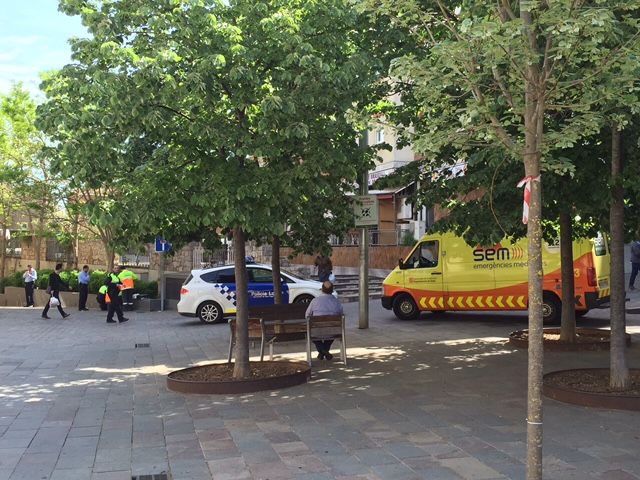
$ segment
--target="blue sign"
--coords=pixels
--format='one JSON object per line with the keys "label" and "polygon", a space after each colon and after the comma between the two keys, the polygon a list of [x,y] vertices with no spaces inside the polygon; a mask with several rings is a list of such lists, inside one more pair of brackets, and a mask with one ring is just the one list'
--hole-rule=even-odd
{"label": "blue sign", "polygon": [[169,252],[171,248],[171,244],[167,241],[161,237],[156,237],[155,242],[155,252],[158,253]]}

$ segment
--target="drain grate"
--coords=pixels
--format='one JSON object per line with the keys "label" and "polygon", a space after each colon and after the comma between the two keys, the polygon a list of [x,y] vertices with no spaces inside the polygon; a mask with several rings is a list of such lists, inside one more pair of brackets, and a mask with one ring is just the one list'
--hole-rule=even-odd
{"label": "drain grate", "polygon": [[162,473],[160,474],[156,474],[142,475],[132,476],[132,480],[169,480],[169,478],[166,473]]}
{"label": "drain grate", "polygon": [[[148,348],[150,347],[150,343],[136,343],[135,346],[135,348]],[[163,480],[161,479],[152,479],[155,480]],[[148,480],[146,479],[142,479],[142,477],[139,477],[143,480]]]}

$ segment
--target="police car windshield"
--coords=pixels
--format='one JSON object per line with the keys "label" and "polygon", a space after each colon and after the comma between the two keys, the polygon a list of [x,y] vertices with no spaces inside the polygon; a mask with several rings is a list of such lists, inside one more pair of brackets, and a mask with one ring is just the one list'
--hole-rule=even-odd
{"label": "police car windshield", "polygon": [[283,269],[281,269],[281,272],[297,280],[304,280],[306,279],[302,277],[287,270]]}

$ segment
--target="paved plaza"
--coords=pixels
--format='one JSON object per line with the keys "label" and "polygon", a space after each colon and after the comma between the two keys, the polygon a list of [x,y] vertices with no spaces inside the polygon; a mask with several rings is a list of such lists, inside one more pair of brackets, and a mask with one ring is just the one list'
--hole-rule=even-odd
{"label": "paved plaza", "polygon": [[[121,325],[106,325],[104,312],[76,312],[64,321],[53,311],[51,320],[42,320],[38,309],[0,308],[0,480],[131,480],[132,476],[166,473],[173,480],[298,479],[400,479],[459,480],[525,479],[526,353],[506,344],[508,332],[526,327],[526,314],[462,314],[426,315],[417,321],[400,322],[372,301],[370,329],[357,329],[357,304],[347,304],[348,368],[337,362],[315,361],[310,383],[285,390],[233,396],[185,395],[167,391],[164,376],[170,371],[196,364],[226,359],[229,332],[227,325],[204,325],[171,312],[130,314],[131,321]],[[640,479],[640,413],[581,408],[545,399],[544,422],[544,479],[621,480]],[[545,371],[584,366],[608,366],[608,353],[546,353]],[[628,315],[629,330],[635,341],[628,355],[630,366],[640,367],[640,315]],[[277,357],[304,359],[304,342],[275,345]],[[583,323],[589,326],[606,326],[607,310],[590,314]]]}

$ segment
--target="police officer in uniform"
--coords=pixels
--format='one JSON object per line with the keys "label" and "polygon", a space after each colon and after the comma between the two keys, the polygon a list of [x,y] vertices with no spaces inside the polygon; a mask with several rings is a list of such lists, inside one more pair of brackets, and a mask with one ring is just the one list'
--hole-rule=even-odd
{"label": "police officer in uniform", "polygon": [[107,287],[107,293],[110,299],[108,306],[107,323],[117,323],[113,319],[114,313],[116,314],[120,323],[124,323],[130,319],[124,317],[122,310],[121,289],[122,283],[119,277],[120,270],[121,270],[119,266],[115,266],[112,272],[108,274],[105,284]]}

